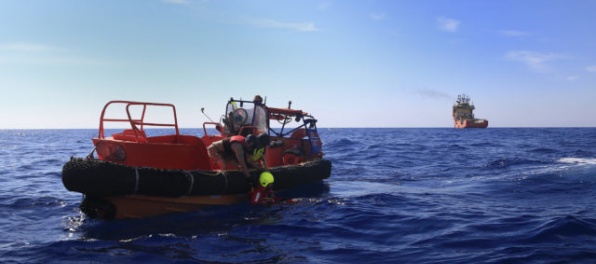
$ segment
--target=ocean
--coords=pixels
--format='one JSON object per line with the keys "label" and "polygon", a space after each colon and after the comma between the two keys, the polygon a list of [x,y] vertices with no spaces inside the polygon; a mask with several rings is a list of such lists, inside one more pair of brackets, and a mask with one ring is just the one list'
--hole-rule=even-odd
{"label": "ocean", "polygon": [[[290,195],[301,197],[296,202],[262,206],[243,204],[209,208],[194,212],[174,214],[150,218],[108,221],[90,220],[78,210],[81,194],[68,192],[61,183],[62,165],[73,156],[84,157],[92,151],[91,138],[97,135],[97,130],[0,130],[0,263],[596,263],[596,128],[496,128],[461,130],[449,128],[319,128],[325,157],[333,162],[332,176],[322,183],[291,191]],[[185,129],[182,133],[202,135],[201,129]]]}

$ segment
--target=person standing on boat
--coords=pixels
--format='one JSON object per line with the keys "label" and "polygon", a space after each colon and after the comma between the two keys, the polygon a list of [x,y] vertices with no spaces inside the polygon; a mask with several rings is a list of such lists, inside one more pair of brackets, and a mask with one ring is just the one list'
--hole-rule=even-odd
{"label": "person standing on boat", "polygon": [[266,147],[269,143],[269,136],[263,132],[257,136],[251,134],[246,137],[239,135],[228,137],[212,143],[207,149],[210,157],[214,158],[219,169],[223,170],[227,169],[228,162],[231,162],[235,167],[239,167],[243,173],[247,178],[250,178],[250,174],[248,170],[250,164],[254,168],[266,169],[267,165],[263,155]]}
{"label": "person standing on boat", "polygon": [[257,131],[262,132],[267,132],[267,111],[264,106],[263,99],[260,95],[256,95],[253,100],[254,108],[246,109],[247,115],[247,125],[250,125],[256,127]]}

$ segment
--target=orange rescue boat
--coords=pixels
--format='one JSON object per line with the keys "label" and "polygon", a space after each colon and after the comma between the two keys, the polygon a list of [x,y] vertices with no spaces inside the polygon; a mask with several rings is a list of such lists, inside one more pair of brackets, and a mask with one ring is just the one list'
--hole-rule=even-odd
{"label": "orange rescue boat", "polygon": [[[331,162],[323,157],[322,142],[319,137],[315,117],[303,111],[289,108],[275,108],[266,106],[263,102],[230,99],[226,106],[226,111],[219,122],[204,122],[202,136],[180,134],[175,105],[171,104],[127,101],[110,101],[104,107],[101,115],[98,136],[92,139],[95,148],[87,158],[72,158],[63,166],[62,181],[67,190],[82,193],[81,211],[91,218],[111,219],[147,217],[175,212],[187,212],[214,205],[225,205],[247,201],[254,179],[247,179],[237,167],[220,168],[207,153],[207,147],[214,142],[230,136],[266,133],[270,136],[270,143],[265,149],[265,158],[270,171],[275,177],[274,190],[288,189],[314,182],[320,182],[331,175]],[[129,127],[107,136],[106,123],[119,123]],[[168,121],[161,121],[165,113],[171,116]],[[260,172],[251,169],[251,176]],[[277,124],[272,128],[271,123]]]}

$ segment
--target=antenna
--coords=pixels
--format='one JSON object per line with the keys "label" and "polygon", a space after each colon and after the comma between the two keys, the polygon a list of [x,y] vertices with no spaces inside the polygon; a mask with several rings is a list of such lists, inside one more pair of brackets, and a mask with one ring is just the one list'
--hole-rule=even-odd
{"label": "antenna", "polygon": [[201,111],[203,114],[204,115],[212,122],[214,122],[206,113],[205,115],[204,108],[203,106],[201,109]]}

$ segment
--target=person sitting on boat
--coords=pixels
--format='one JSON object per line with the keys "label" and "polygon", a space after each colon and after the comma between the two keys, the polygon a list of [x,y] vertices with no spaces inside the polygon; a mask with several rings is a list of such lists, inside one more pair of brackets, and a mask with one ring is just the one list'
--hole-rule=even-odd
{"label": "person sitting on boat", "polygon": [[272,186],[273,188],[274,178],[270,172],[266,171],[260,174],[259,179],[259,183],[257,188],[253,188],[250,194],[250,199],[251,197],[250,203],[254,205],[263,204],[271,204],[277,202],[273,195],[273,191]]}
{"label": "person sitting on boat", "polygon": [[216,159],[216,163],[220,170],[226,170],[228,162],[232,163],[235,168],[239,166],[244,175],[248,178],[251,178],[248,169],[249,164],[256,168],[266,169],[267,165],[264,158],[264,152],[266,147],[269,143],[269,136],[263,133],[258,136],[251,134],[246,137],[239,135],[228,137],[212,143],[207,149],[209,156]]}

